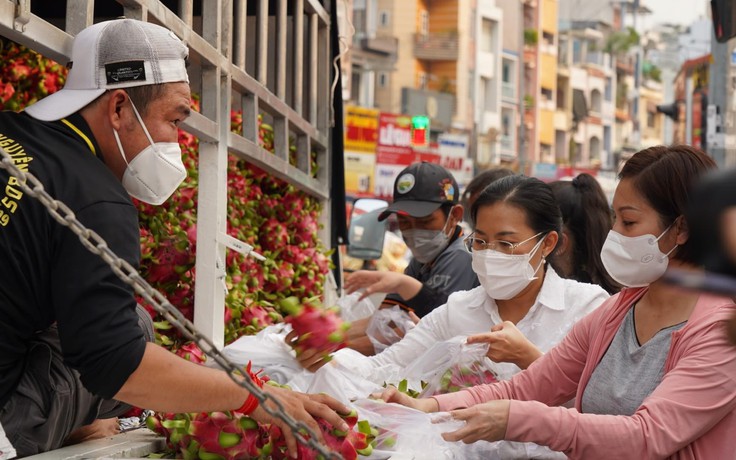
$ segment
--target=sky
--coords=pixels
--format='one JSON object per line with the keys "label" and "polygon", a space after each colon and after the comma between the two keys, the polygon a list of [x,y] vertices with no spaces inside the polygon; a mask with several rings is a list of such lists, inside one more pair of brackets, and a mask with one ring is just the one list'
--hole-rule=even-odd
{"label": "sky", "polygon": [[643,20],[643,25],[648,26],[652,26],[656,24],[668,22],[677,24],[688,25],[695,20],[701,17],[708,17],[707,9],[709,10],[710,0],[641,0],[642,4],[652,10],[652,14],[647,17]]}

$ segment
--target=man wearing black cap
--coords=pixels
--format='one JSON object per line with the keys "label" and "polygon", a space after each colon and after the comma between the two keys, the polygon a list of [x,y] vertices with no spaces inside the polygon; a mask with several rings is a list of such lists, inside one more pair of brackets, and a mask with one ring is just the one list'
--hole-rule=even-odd
{"label": "man wearing black cap", "polygon": [[[463,208],[459,201],[458,185],[453,176],[441,166],[433,163],[422,162],[412,164],[400,172],[394,184],[393,203],[379,216],[379,220],[384,220],[391,214],[396,214],[402,236],[412,253],[412,259],[404,273],[368,271],[357,271],[350,275],[345,285],[348,294],[364,288],[363,297],[378,292],[388,293],[381,307],[397,305],[407,312],[411,312],[420,318],[446,302],[452,292],[471,289],[479,285],[477,278],[471,267],[471,256],[465,249],[462,243],[460,223],[463,217]],[[371,355],[373,346],[367,338],[360,338],[361,322],[356,322],[352,327],[350,347]]]}

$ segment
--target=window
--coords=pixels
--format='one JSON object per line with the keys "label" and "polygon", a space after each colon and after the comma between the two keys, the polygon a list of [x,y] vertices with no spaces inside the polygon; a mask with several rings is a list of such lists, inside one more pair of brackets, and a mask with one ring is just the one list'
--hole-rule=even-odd
{"label": "window", "polygon": [[605,100],[608,102],[612,101],[612,80],[610,77],[606,79],[605,92]]}
{"label": "window", "polygon": [[550,32],[543,32],[543,41],[546,45],[551,46],[555,45],[554,44],[554,34],[548,33]]}
{"label": "window", "polygon": [[591,93],[591,111],[600,114],[602,107],[602,100],[601,93],[598,89],[594,89]]}
{"label": "window", "polygon": [[598,163],[600,162],[601,147],[601,143],[599,138],[594,136],[590,140],[589,160],[591,164]]}
{"label": "window", "polygon": [[388,83],[388,79],[389,77],[387,73],[385,72],[380,72],[378,75],[378,87],[383,88],[387,87]]}
{"label": "window", "polygon": [[513,80],[513,68],[512,70],[513,65],[511,61],[504,59],[502,62],[502,81],[505,83],[513,83],[512,78]]}
{"label": "window", "polygon": [[[551,89],[543,88],[541,88],[541,97],[543,102],[548,103],[552,103],[554,102],[553,93]],[[548,109],[551,107],[547,107]]]}
{"label": "window", "polygon": [[387,11],[381,11],[380,15],[379,16],[379,23],[380,27],[388,27],[390,23],[390,19],[389,12]]}
{"label": "window", "polygon": [[494,24],[492,20],[486,19],[482,19],[481,33],[480,42],[480,51],[489,53],[493,52],[494,48],[493,44],[494,30]]}
{"label": "window", "polygon": [[582,62],[582,45],[579,39],[573,39],[572,46],[573,50],[573,54],[572,58],[573,60],[573,64],[578,64]]}

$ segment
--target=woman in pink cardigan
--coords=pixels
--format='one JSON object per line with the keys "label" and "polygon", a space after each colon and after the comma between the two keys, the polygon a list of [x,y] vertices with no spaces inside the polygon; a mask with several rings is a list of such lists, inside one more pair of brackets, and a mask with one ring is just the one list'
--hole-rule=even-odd
{"label": "woman in pink cardigan", "polygon": [[[683,214],[692,183],[704,172],[716,166],[702,151],[686,146],[658,147],[637,152],[623,167],[613,202],[616,221],[600,254],[612,278],[627,287],[577,323],[561,343],[510,380],[428,399],[414,400],[390,388],[381,397],[426,411],[450,411],[454,418],[467,421],[462,429],[442,435],[448,441],[506,440],[532,442],[558,450],[575,459],[647,459],[664,458],[687,459],[736,459],[736,352],[728,340],[725,326],[736,307],[730,299],[678,290],[659,281],[668,267],[697,270]],[[575,410],[559,406],[575,397]],[[467,339],[471,342],[485,342],[483,334]]]}

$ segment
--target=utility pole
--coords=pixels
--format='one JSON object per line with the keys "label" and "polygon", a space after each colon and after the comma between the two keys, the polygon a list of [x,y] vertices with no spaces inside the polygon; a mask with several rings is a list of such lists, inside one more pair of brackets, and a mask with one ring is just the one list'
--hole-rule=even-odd
{"label": "utility pole", "polygon": [[[639,107],[640,99],[640,93],[642,74],[642,51],[641,36],[640,38],[639,44],[636,48],[636,56],[634,74],[634,95],[632,107],[634,123],[633,121],[632,143],[637,150],[641,147],[641,133]],[[640,0],[633,0],[633,28],[638,34],[637,25],[638,14],[640,6]]]}
{"label": "utility pole", "polygon": [[520,173],[525,173],[526,151],[526,144],[525,137],[526,133],[525,126],[525,114],[526,110],[525,105],[525,69],[524,56],[525,40],[524,28],[525,24],[524,17],[524,8],[525,0],[519,0],[520,11],[519,18],[519,33],[521,48],[521,52],[518,68],[518,89],[520,122],[519,125],[519,147],[518,156]]}

